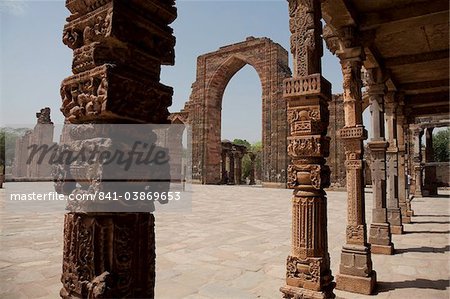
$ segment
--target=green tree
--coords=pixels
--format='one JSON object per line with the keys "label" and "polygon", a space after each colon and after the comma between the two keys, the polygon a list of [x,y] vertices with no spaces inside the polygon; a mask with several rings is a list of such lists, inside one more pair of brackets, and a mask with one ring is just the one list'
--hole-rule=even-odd
{"label": "green tree", "polygon": [[437,162],[449,162],[450,160],[450,128],[447,128],[447,129],[440,131],[433,135],[433,140],[434,160]]}
{"label": "green tree", "polygon": [[250,149],[251,148],[251,144],[246,140],[238,139],[234,139],[232,143],[239,145],[243,145],[247,147],[247,149]]}
{"label": "green tree", "polygon": [[6,166],[12,166],[15,150],[15,145],[16,139],[24,135],[28,128],[12,128],[7,127],[3,128],[0,128],[0,170],[4,171]]}

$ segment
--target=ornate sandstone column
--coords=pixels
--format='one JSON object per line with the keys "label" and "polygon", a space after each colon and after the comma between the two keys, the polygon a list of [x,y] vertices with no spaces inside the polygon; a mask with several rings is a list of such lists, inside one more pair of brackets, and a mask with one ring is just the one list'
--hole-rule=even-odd
{"label": "ornate sandstone column", "polygon": [[414,184],[414,197],[422,197],[422,190],[423,186],[422,181],[423,180],[422,175],[423,168],[422,157],[422,138],[424,131],[420,126],[414,125],[412,128],[412,132],[414,145],[413,162]]}
{"label": "ornate sandstone column", "polygon": [[223,149],[222,148],[221,161],[221,172],[222,184],[226,184],[226,180],[227,172],[226,168],[227,160],[227,151]]}
{"label": "ornate sandstone column", "polygon": [[[176,18],[176,9],[174,0],[126,1],[96,1],[66,0],[66,6],[71,13],[64,28],[63,42],[73,50],[72,75],[62,82],[61,93],[63,101],[61,109],[68,122],[79,124],[98,124],[119,123],[124,124],[147,123],[166,123],[169,114],[167,107],[171,105],[173,89],[159,83],[161,65],[172,65],[174,61],[174,51],[175,39],[169,26]],[[82,298],[154,298],[155,272],[154,214],[142,212],[104,212],[92,213],[70,212],[65,215],[63,265],[61,297],[69,299]],[[103,173],[101,169],[92,177],[86,175],[80,187],[67,180],[65,168],[55,187],[59,192],[68,194],[76,192],[83,193],[99,190],[106,191],[120,183],[109,184],[101,180]],[[78,144],[88,141],[97,144],[99,139],[86,140],[86,134],[78,135]],[[79,173],[84,171],[84,167],[78,167]],[[72,141],[67,141],[67,146],[73,145]],[[71,163],[70,170],[77,170]],[[122,186],[128,186],[126,181]]]}
{"label": "ornate sandstone column", "polygon": [[331,84],[321,76],[321,59],[323,49],[321,35],[321,10],[320,1],[290,0],[289,5],[291,40],[291,51],[293,55],[293,78],[284,80],[284,97],[287,101],[289,130],[288,145],[288,153],[291,159],[291,163],[288,167],[288,187],[294,189],[292,200],[292,243],[291,252],[287,259],[286,285],[280,289],[285,298],[334,298],[333,290],[334,285],[331,273],[327,239],[327,202],[324,188],[329,186],[330,170],[325,164],[325,158],[329,153],[329,139],[326,135],[329,118],[328,103],[331,98]]}
{"label": "ornate sandstone column", "polygon": [[393,92],[388,92],[386,99],[386,113],[385,118],[387,126],[387,132],[389,145],[387,151],[387,205],[388,221],[390,225],[391,231],[394,234],[403,234],[403,227],[401,217],[401,213],[399,205],[398,193],[398,150],[397,143],[396,120],[396,111],[399,103],[396,100],[396,94]]}
{"label": "ornate sandstone column", "polygon": [[353,27],[343,27],[340,32],[341,46],[336,52],[340,60],[343,74],[343,89],[345,124],[344,128],[339,131],[339,136],[343,139],[346,157],[347,198],[347,218],[346,243],[343,247],[341,257],[340,272],[336,277],[336,289],[366,294],[372,294],[376,281],[376,274],[372,267],[371,253],[370,246],[367,242],[367,230],[365,218],[365,204],[363,171],[363,140],[367,138],[367,132],[363,126],[362,117],[361,69],[364,56],[363,48],[359,44]]}
{"label": "ornate sandstone column", "polygon": [[235,153],[234,151],[230,151],[229,154],[229,171],[228,184],[232,185],[235,184]]}
{"label": "ornate sandstone column", "polygon": [[235,176],[235,185],[239,185],[241,184],[242,168],[242,156],[241,152],[238,151],[234,153],[235,164],[235,168],[234,172]]}
{"label": "ornate sandstone column", "polygon": [[370,226],[369,237],[369,241],[372,253],[392,255],[394,251],[394,247],[391,240],[391,235],[389,223],[387,221],[386,196],[386,149],[388,145],[384,137],[384,98],[386,86],[380,78],[382,75],[380,69],[368,69],[366,73],[368,88],[372,126],[372,138],[368,144],[372,157],[371,171],[372,181],[373,199],[372,222]]}
{"label": "ornate sandstone column", "polygon": [[251,160],[250,167],[250,178],[249,176],[250,182],[249,180],[249,185],[255,185],[255,163],[256,155],[254,153],[250,152],[249,151],[250,162]]}
{"label": "ornate sandstone column", "polygon": [[402,223],[411,223],[411,218],[407,214],[408,207],[407,188],[408,188],[407,183],[406,165],[407,161],[406,156],[406,132],[405,130],[406,118],[404,114],[404,103],[403,99],[399,102],[399,106],[397,110],[396,123],[397,129],[398,151],[398,194],[399,206],[401,211],[401,215]]}
{"label": "ornate sandstone column", "polygon": [[[424,188],[423,192],[425,196],[433,196],[437,195],[436,171],[436,166],[426,164],[424,171],[425,178],[424,179]],[[429,126],[426,130],[425,139],[425,145],[426,143],[425,152],[425,163],[434,162],[433,138],[433,132],[434,128]]]}

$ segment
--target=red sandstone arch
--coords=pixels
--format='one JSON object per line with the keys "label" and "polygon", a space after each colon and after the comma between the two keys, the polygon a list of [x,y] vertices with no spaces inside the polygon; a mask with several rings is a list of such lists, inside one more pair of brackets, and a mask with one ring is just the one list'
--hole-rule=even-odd
{"label": "red sandstone arch", "polygon": [[221,136],[221,118],[222,100],[225,89],[232,77],[247,64],[252,66],[258,74],[262,85],[263,161],[263,184],[270,185],[285,186],[286,181],[287,155],[286,145],[287,129],[286,104],[282,96],[282,81],[291,74],[288,65],[288,53],[283,47],[267,38],[257,38],[249,37],[246,41],[231,45],[222,47],[217,51],[199,56],[197,62],[197,73],[196,80],[192,86],[192,92],[189,100],[181,112],[188,114],[187,121],[192,127],[193,180],[206,184],[220,184]]}

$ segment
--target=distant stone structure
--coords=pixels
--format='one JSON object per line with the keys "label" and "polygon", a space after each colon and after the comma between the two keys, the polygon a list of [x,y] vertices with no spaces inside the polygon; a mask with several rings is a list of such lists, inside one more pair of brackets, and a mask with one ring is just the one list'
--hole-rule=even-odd
{"label": "distant stone structure", "polygon": [[242,177],[242,160],[244,155],[248,154],[251,160],[250,185],[255,185],[255,157],[256,157],[253,153],[249,152],[246,146],[233,143],[228,140],[222,140],[221,167],[221,183],[224,184],[235,185],[239,185],[243,184]]}
{"label": "distant stone structure", "polygon": [[36,155],[29,161],[33,148],[31,147],[38,147],[45,146],[50,147],[55,144],[53,141],[54,125],[50,117],[51,110],[48,106],[36,113],[37,123],[33,130],[28,131],[21,137],[16,140],[14,161],[12,171],[12,178],[15,180],[51,180],[52,167],[49,160],[50,155],[46,155],[42,161],[39,161],[40,155]]}
{"label": "distant stone structure", "polygon": [[[193,131],[192,137],[193,147],[193,180],[205,184],[215,184],[223,182],[223,172],[221,164],[220,150],[215,148],[220,139],[220,119],[222,95],[227,84],[233,75],[247,63],[255,67],[262,81],[263,89],[263,146],[262,177],[263,185],[285,188],[285,175],[287,167],[286,143],[282,137],[286,134],[286,125],[283,120],[277,118],[283,114],[287,114],[285,104],[280,103],[282,88],[279,81],[290,73],[287,63],[287,53],[280,45],[273,43],[269,38],[257,38],[249,37],[246,41],[222,47],[217,51],[199,56],[197,63],[197,81],[193,84],[191,98],[180,112],[172,113],[169,118],[172,123],[188,123],[192,125]],[[344,110],[342,94],[333,95],[329,105],[329,111],[330,123],[327,134],[333,141],[330,145],[330,156],[326,159],[331,171],[331,187],[345,187],[346,183],[345,158],[343,143],[338,135],[338,130],[344,126]],[[262,70],[264,60],[271,65],[271,70]],[[201,71],[207,69],[207,74]],[[204,110],[209,111],[203,115]]]}
{"label": "distant stone structure", "polygon": [[282,81],[290,75],[290,70],[288,66],[288,53],[283,47],[268,38],[260,38],[248,37],[245,41],[221,47],[219,50],[199,56],[197,60],[197,73],[196,80],[192,86],[192,92],[189,100],[185,105],[184,109],[174,115],[183,115],[184,121],[192,127],[192,171],[193,181],[204,184],[219,184],[221,180],[221,114],[223,93],[230,79],[242,68],[247,64],[255,68],[261,80],[262,90],[263,131],[262,182],[265,187],[285,187],[288,158],[286,151],[287,143],[286,103],[282,98]]}

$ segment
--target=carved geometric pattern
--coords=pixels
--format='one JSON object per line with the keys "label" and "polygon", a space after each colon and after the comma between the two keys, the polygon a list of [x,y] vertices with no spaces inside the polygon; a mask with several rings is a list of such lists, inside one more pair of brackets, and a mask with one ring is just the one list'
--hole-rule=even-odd
{"label": "carved geometric pattern", "polygon": [[289,78],[284,80],[283,96],[287,98],[292,97],[303,95],[310,95],[331,94],[331,84],[324,78],[319,74],[311,75],[299,78]]}

